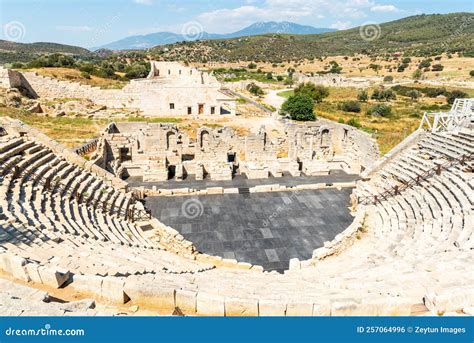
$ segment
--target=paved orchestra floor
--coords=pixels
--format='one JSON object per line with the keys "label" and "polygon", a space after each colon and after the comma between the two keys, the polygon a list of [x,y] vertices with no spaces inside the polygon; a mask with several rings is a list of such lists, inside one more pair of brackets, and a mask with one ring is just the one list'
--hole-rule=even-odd
{"label": "paved orchestra floor", "polygon": [[262,266],[267,270],[275,270],[282,272],[288,268],[290,258],[310,259],[314,249],[323,246],[324,242],[332,239],[350,225],[353,219],[348,209],[350,196],[352,189],[346,188],[341,190],[333,189],[259,193],[169,197],[151,197],[147,199],[147,206],[158,219],[177,230],[187,239],[193,242],[201,252]]}

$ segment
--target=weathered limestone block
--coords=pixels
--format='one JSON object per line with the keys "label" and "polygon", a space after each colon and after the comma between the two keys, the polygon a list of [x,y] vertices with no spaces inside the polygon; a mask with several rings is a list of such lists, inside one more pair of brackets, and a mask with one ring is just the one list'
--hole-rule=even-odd
{"label": "weathered limestone block", "polygon": [[83,292],[91,294],[94,296],[99,297],[101,296],[102,288],[102,283],[104,278],[99,276],[93,275],[74,275],[73,280],[72,287],[77,290]]}
{"label": "weathered limestone block", "polygon": [[43,282],[39,273],[39,265],[35,263],[29,262],[25,265],[25,267],[27,272],[29,277],[30,277],[31,281],[40,284],[44,283]]}
{"label": "weathered limestone block", "polygon": [[264,179],[269,177],[269,171],[267,166],[262,163],[254,162],[246,162],[245,165],[245,173],[248,179]]}
{"label": "weathered limestone block", "polygon": [[303,172],[307,175],[313,176],[322,175],[328,175],[330,170],[329,165],[325,162],[314,160],[306,160],[304,161],[303,162]]}
{"label": "weathered limestone block", "polygon": [[207,192],[209,195],[216,194],[223,194],[224,190],[222,187],[209,187],[208,189],[207,187]]}
{"label": "weathered limestone block", "polygon": [[15,278],[26,282],[31,281],[26,270],[25,265],[28,263],[25,259],[18,256],[12,255],[6,253],[2,253],[4,254],[0,255],[2,269]]}
{"label": "weathered limestone block", "polygon": [[37,269],[43,284],[48,285],[52,287],[59,288],[64,284],[70,279],[71,275],[69,271],[64,269],[52,266],[41,266]]}
{"label": "weathered limestone block", "polygon": [[105,277],[102,282],[101,291],[101,297],[106,300],[115,303],[124,304],[130,300],[129,296],[124,292],[124,286],[125,282],[124,278],[112,277]]}
{"label": "weathered limestone block", "polygon": [[68,302],[69,303],[60,304],[60,309],[65,311],[68,312],[85,312],[90,309],[94,309],[96,305],[95,300],[91,299],[84,299],[84,300]]}
{"label": "weathered limestone block", "polygon": [[196,311],[198,315],[207,316],[225,316],[225,307],[224,298],[220,296],[203,293],[199,292],[196,299]]}
{"label": "weathered limestone block", "polygon": [[190,315],[194,315],[196,312],[196,301],[197,293],[193,291],[183,290],[179,290],[179,288],[176,292],[175,297],[176,307],[180,309],[183,313]]}
{"label": "weathered limestone block", "polygon": [[175,308],[175,289],[161,286],[158,284],[148,283],[141,281],[135,281],[137,280],[130,281],[126,280],[125,284],[124,291],[133,302],[139,304],[146,304],[157,308],[163,311],[168,311],[172,312]]}
{"label": "weathered limestone block", "polygon": [[331,303],[331,315],[334,316],[377,316],[377,306],[374,304],[368,302],[360,303],[352,299],[342,299],[340,300],[336,300]]}
{"label": "weathered limestone block", "polygon": [[458,288],[449,290],[439,294],[435,293],[429,293],[423,297],[424,304],[429,310],[441,314],[446,312],[459,311],[466,307],[473,306],[474,304],[474,288],[470,287],[464,288]]}
{"label": "weathered limestone block", "polygon": [[329,301],[325,302],[315,303],[313,305],[313,316],[330,316],[331,314],[331,306]]}
{"label": "weathered limestone block", "polygon": [[299,302],[288,302],[287,306],[286,315],[287,316],[312,316],[313,314],[313,303]]}
{"label": "weathered limestone block", "polygon": [[286,308],[287,306],[285,301],[283,300],[272,300],[260,299],[259,302],[259,315],[262,316],[285,316],[286,314]]}
{"label": "weathered limestone block", "polygon": [[259,316],[258,305],[258,300],[252,299],[227,298],[226,298],[225,301],[225,316]]}
{"label": "weathered limestone block", "polygon": [[195,179],[199,181],[202,181],[204,178],[204,168],[202,164],[197,164],[196,168]]}
{"label": "weathered limestone block", "polygon": [[380,299],[376,301],[372,301],[377,308],[377,316],[410,316],[412,307],[412,302],[406,300],[394,298],[388,299]]}

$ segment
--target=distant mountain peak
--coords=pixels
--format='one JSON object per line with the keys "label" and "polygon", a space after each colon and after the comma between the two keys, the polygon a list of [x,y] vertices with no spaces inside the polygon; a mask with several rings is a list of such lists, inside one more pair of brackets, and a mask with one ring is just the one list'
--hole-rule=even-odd
{"label": "distant mountain peak", "polygon": [[[225,34],[215,34],[204,32],[200,35],[200,39],[208,40],[233,38],[266,34],[272,33],[299,34],[316,34],[335,31],[334,29],[324,28],[317,28],[310,26],[293,23],[286,21],[279,22],[275,21],[262,22],[264,21],[253,24],[236,32]],[[103,48],[113,50],[145,49],[157,46],[176,43],[181,41],[188,40],[183,35],[169,32],[158,32],[145,35],[131,36],[118,41],[95,48],[90,49],[95,50]]]}

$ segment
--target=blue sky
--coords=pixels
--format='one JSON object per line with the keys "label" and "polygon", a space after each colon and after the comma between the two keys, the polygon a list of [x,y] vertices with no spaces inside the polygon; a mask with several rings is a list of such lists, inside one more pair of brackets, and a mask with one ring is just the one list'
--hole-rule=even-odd
{"label": "blue sky", "polygon": [[224,1],[212,0],[52,0],[0,0],[0,17],[1,29],[0,38],[24,42],[46,41],[90,47],[101,45],[132,35],[164,31],[168,31],[180,33],[186,30],[195,30],[202,29],[211,33],[226,33],[236,31],[255,22],[262,21],[288,21],[320,27],[328,27],[340,29],[354,27],[369,22],[379,23],[417,14],[426,13],[474,12],[474,1],[454,0],[447,1],[423,0],[419,1],[395,0],[228,0]]}

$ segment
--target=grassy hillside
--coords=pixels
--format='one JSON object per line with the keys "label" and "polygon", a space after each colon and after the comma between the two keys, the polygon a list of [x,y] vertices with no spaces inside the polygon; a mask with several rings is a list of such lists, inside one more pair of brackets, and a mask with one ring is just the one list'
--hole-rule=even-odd
{"label": "grassy hillside", "polygon": [[85,56],[90,56],[93,54],[88,50],[80,47],[54,43],[41,42],[33,43],[20,43],[2,40],[0,40],[0,64],[16,62],[27,62],[41,55],[57,53],[66,55]]}
{"label": "grassy hillside", "polygon": [[[286,60],[297,60],[322,56],[351,55],[358,53],[373,54],[379,55],[388,53],[401,52],[411,55],[435,55],[445,52],[460,52],[466,55],[474,56],[474,13],[454,13],[448,14],[418,15],[383,24],[375,28],[376,39],[372,40],[363,39],[360,28],[353,29],[315,35],[267,35],[210,41],[184,42],[153,49],[154,54],[165,58],[179,60],[187,60],[197,62],[225,60],[229,61],[246,60],[279,62]],[[375,32],[369,30],[369,37]]]}

